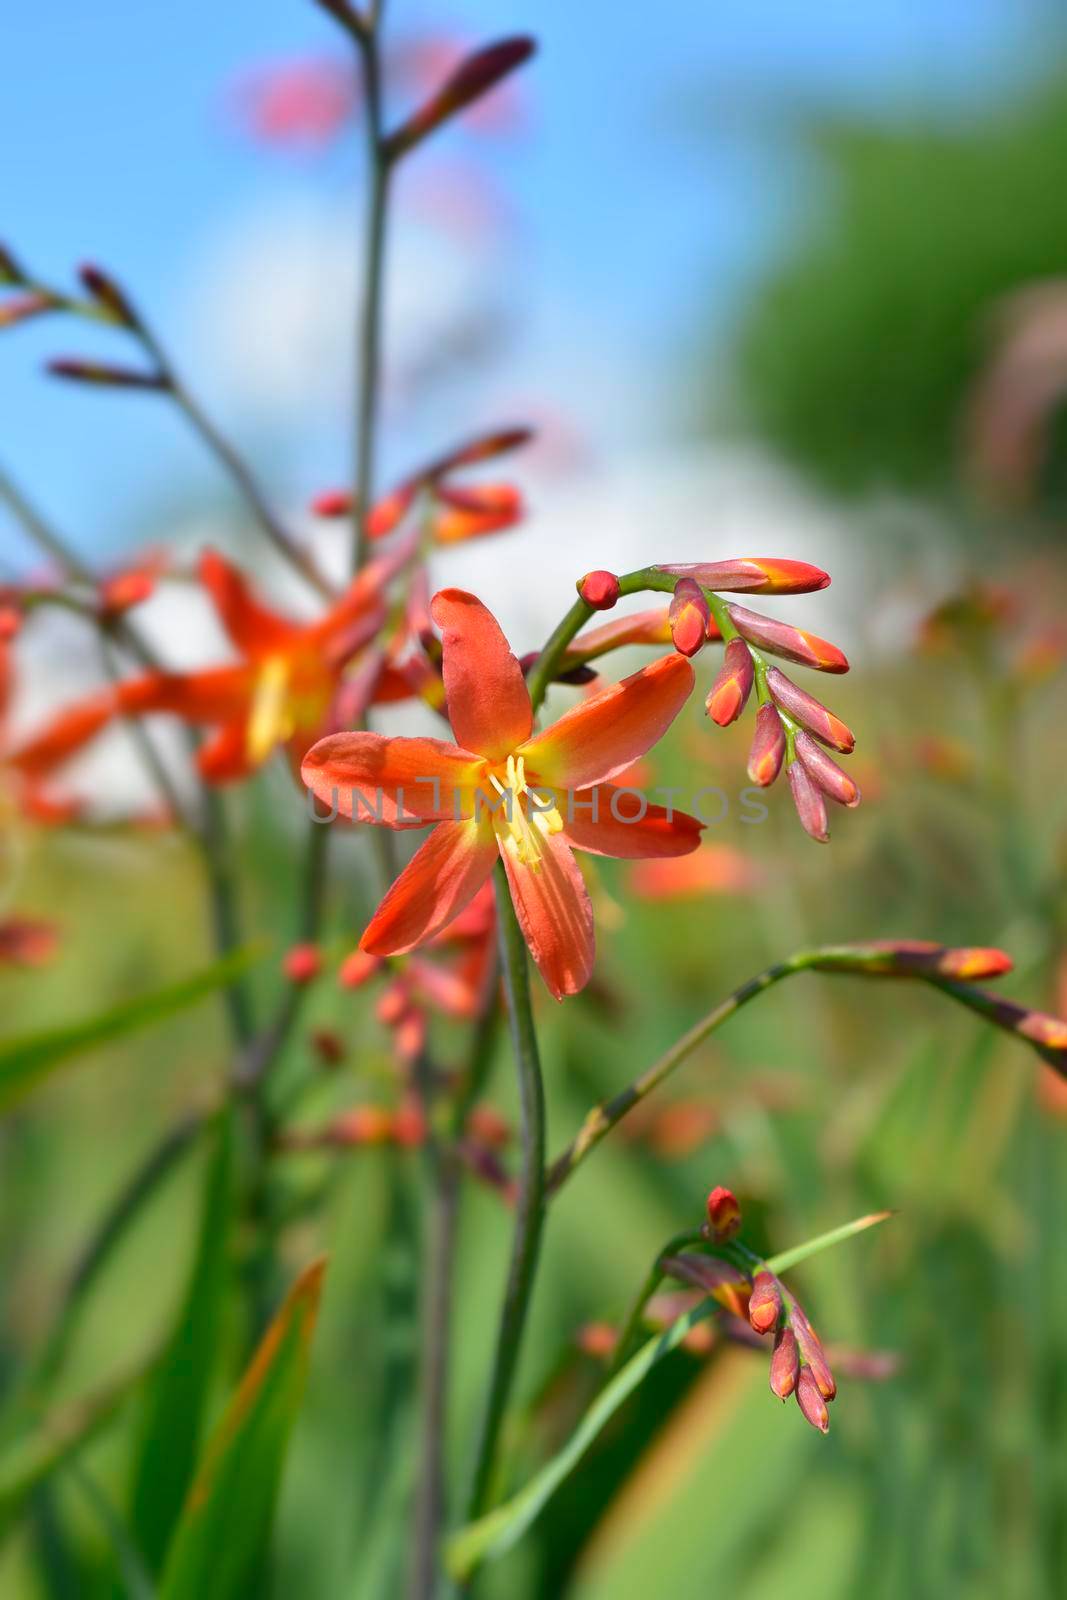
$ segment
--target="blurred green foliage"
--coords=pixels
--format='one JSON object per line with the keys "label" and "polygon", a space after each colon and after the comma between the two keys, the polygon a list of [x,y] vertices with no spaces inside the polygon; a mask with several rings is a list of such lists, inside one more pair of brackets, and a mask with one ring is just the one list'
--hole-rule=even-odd
{"label": "blurred green foliage", "polygon": [[900,487],[941,495],[958,485],[961,419],[968,393],[989,350],[990,320],[1001,298],[1026,285],[1067,274],[1067,193],[1062,154],[1067,143],[1067,80],[1060,71],[1025,99],[992,106],[981,114],[881,120],[867,115],[801,124],[796,137],[815,159],[815,192],[806,186],[804,215],[752,291],[736,336],[732,399],[747,426],[833,489],[851,492]]}

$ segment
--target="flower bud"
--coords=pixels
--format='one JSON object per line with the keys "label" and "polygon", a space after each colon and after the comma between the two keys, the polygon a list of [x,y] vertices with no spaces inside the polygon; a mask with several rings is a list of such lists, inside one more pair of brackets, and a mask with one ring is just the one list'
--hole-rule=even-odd
{"label": "flower bud", "polygon": [[153,372],[72,358],[59,358],[48,361],[46,369],[51,375],[74,381],[107,387],[162,391],[169,388],[169,381],[165,375],[157,371]]}
{"label": "flower bud", "polygon": [[28,281],[24,271],[9,250],[4,246],[0,244],[0,284],[7,285],[24,285]]}
{"label": "flower bud", "polygon": [[355,498],[349,490],[337,490],[323,491],[312,499],[309,510],[315,515],[330,518],[351,515]]}
{"label": "flower bud", "polygon": [[511,484],[485,484],[463,489],[439,483],[435,491],[440,507],[434,522],[434,539],[437,544],[450,545],[505,530],[520,520],[524,511],[523,499],[519,491]]}
{"label": "flower bud", "polygon": [[615,606],[620,596],[620,584],[617,575],[605,569],[596,569],[586,574],[577,584],[577,592],[584,602],[596,610],[607,610]]}
{"label": "flower bud", "polygon": [[847,658],[835,645],[813,634],[735,605],[729,605],[728,610],[731,619],[740,634],[751,643],[775,655],[830,673],[843,673],[849,670]]}
{"label": "flower bud", "polygon": [[83,264],[79,270],[80,280],[90,296],[112,316],[116,322],[130,328],[138,327],[138,319],[124,292],[114,280],[93,264]]}
{"label": "flower bud", "polygon": [[529,37],[517,36],[499,41],[468,56],[449,76],[438,92],[385,140],[385,154],[390,162],[405,154],[443,122],[486,94],[534,53],[536,43]]}
{"label": "flower bud", "polygon": [[706,641],[710,610],[707,600],[699,584],[692,579],[683,577],[677,583],[669,609],[669,618],[672,640],[676,651],[687,657],[692,657],[702,649]]}
{"label": "flower bud", "polygon": [[694,579],[704,588],[722,592],[746,592],[772,594],[800,594],[823,589],[830,584],[829,574],[808,563],[780,558],[736,558],[714,563],[660,564],[658,570]]}
{"label": "flower bud", "polygon": [[751,653],[742,639],[730,639],[725,648],[723,664],[706,699],[707,713],[715,723],[724,727],[735,721],[744,709],[754,681],[754,671]]}
{"label": "flower bud", "polygon": [[417,474],[420,479],[431,481],[460,467],[482,462],[527,444],[534,436],[534,430],[525,426],[517,426],[478,436],[447,452]]}
{"label": "flower bud", "polygon": [[149,599],[155,591],[155,579],[149,572],[132,570],[103,580],[98,587],[98,601],[101,613],[108,618],[117,616]]}
{"label": "flower bud", "polygon": [[799,1372],[799,1359],[795,1334],[790,1326],[786,1325],[779,1328],[775,1340],[769,1374],[770,1389],[784,1402],[795,1389]]}
{"label": "flower bud", "polygon": [[749,1301],[748,1314],[750,1324],[759,1334],[765,1334],[775,1327],[782,1310],[782,1300],[777,1281],[772,1273],[760,1270],[755,1276]]}
{"label": "flower bud", "polygon": [[795,740],[796,755],[810,777],[820,790],[838,803],[849,808],[854,808],[860,803],[861,795],[859,788],[849,774],[842,769],[808,733],[802,731],[797,733]]}
{"label": "flower bud", "polygon": [[795,1333],[800,1357],[805,1364],[805,1370],[809,1370],[820,1394],[827,1402],[836,1396],[836,1384],[822,1346],[801,1307],[794,1303],[791,1311],[790,1320]]}
{"label": "flower bud", "polygon": [[337,1117],[330,1126],[328,1132],[329,1142],[340,1146],[379,1145],[387,1143],[393,1135],[393,1114],[384,1107],[369,1104],[355,1107]]}
{"label": "flower bud", "polygon": [[282,970],[286,978],[294,984],[301,985],[311,982],[319,975],[322,965],[322,958],[317,946],[311,943],[302,943],[294,946],[286,953],[282,963]]}
{"label": "flower bud", "polygon": [[762,788],[773,784],[779,775],[786,751],[786,739],[784,727],[775,708],[769,705],[761,705],[757,711],[754,737],[750,750],[747,771],[751,781]]}
{"label": "flower bud", "polygon": [[719,1242],[727,1240],[738,1232],[741,1224],[741,1211],[737,1199],[729,1189],[717,1185],[710,1193],[707,1199],[706,1206],[708,1225],[711,1236]]}
{"label": "flower bud", "polygon": [[819,740],[844,754],[849,754],[855,747],[855,736],[847,726],[816,699],[794,683],[775,666],[767,671],[767,687],[776,703]]}
{"label": "flower bud", "polygon": [[803,1366],[800,1371],[795,1390],[798,1407],[807,1422],[825,1434],[829,1428],[829,1415],[826,1403],[815,1382],[809,1367]]}
{"label": "flower bud", "polygon": [[821,792],[809,775],[802,761],[796,759],[787,769],[794,804],[801,824],[807,833],[818,842],[828,842],[829,834],[825,803]]}

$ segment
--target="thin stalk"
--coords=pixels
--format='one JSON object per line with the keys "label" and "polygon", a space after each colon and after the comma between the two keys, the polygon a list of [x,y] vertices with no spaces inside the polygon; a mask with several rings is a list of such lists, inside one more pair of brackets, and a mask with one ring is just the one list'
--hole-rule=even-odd
{"label": "thin stalk", "polygon": [[552,1164],[547,1175],[545,1189],[547,1198],[553,1196],[588,1155],[631,1109],[650,1094],[712,1033],[746,1004],[784,978],[804,969],[810,958],[810,953],[774,964],[738,988],[696,1024],[635,1080],[605,1103],[596,1106],[590,1111],[573,1141]]}
{"label": "thin stalk", "polygon": [[420,1287],[419,1436],[419,1470],[413,1514],[413,1548],[408,1580],[408,1600],[433,1600],[440,1570],[439,1547],[445,1512],[444,1442],[448,1378],[451,1350],[451,1325],[460,1174],[450,1151],[438,1147],[429,1154],[433,1170],[432,1198],[426,1231],[425,1264]]}
{"label": "thin stalk", "polygon": [[357,317],[356,344],[357,401],[355,431],[352,569],[358,573],[368,557],[367,522],[373,502],[378,408],[380,387],[384,266],[389,186],[389,164],[383,136],[381,78],[377,17],[374,25],[356,34],[363,65],[367,143],[367,182],[361,298]]}
{"label": "thin stalk", "polygon": [[666,1258],[703,1238],[702,1232],[689,1230],[673,1237],[658,1253],[621,1327],[605,1378],[606,1383],[624,1366],[637,1340],[646,1306],[659,1287],[664,1275],[663,1263]]}
{"label": "thin stalk", "polygon": [[521,1116],[521,1160],[512,1251],[468,1508],[468,1519],[481,1514],[488,1501],[499,1436],[518,1361],[534,1280],[544,1216],[544,1168],[545,1122],[543,1084],[531,1003],[527,949],[511,900],[504,869],[499,866],[496,881],[501,961],[513,1048],[519,1080]]}

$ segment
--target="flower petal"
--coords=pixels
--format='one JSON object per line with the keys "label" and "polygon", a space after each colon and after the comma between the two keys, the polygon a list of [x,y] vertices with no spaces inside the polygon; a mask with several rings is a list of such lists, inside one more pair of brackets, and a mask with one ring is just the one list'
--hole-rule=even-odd
{"label": "flower petal", "polygon": [[284,650],[301,631],[298,625],[268,609],[255,598],[244,574],[217,551],[208,548],[202,554],[199,567],[200,581],[208,591],[223,627],[231,641],[242,654],[253,658]]}
{"label": "flower petal", "polygon": [[387,737],[367,731],[331,734],[315,743],[305,756],[300,770],[304,782],[321,801],[347,818],[395,827],[416,821],[458,821],[473,814],[474,794],[484,764],[481,758],[444,741],[428,738]]}
{"label": "flower petal", "polygon": [[559,833],[542,837],[539,863],[536,868],[516,862],[507,850],[502,851],[511,894],[520,926],[535,962],[548,989],[558,999],[581,991],[591,976],[595,954],[593,915],[588,890],[567,841]]}
{"label": "flower petal", "polygon": [[6,762],[26,779],[38,781],[79,752],[113,717],[117,709],[115,693],[105,689],[61,710],[36,735],[14,750]]}
{"label": "flower petal", "polygon": [[532,707],[521,669],[494,617],[475,596],[457,589],[440,590],[431,601],[431,615],[443,634],[443,673],[450,721],[458,743],[492,759],[503,759],[529,737],[532,727]]}
{"label": "flower petal", "polygon": [[569,794],[563,799],[561,810],[564,820],[563,835],[573,847],[594,854],[622,859],[637,859],[686,855],[697,848],[704,823],[686,813],[649,803],[638,792],[604,783],[590,790]]}
{"label": "flower petal", "polygon": [[250,754],[246,719],[241,718],[223,725],[201,745],[196,758],[197,767],[204,780],[211,783],[235,782],[248,776],[257,764]]}
{"label": "flower petal", "polygon": [[390,888],[361,939],[360,949],[375,955],[399,954],[423,943],[446,926],[474,897],[490,875],[498,854],[492,827],[482,822],[442,822],[432,832]]}
{"label": "flower petal", "polygon": [[554,789],[587,789],[611,778],[650,749],[668,729],[693,688],[694,671],[686,658],[672,653],[583,702],[521,747],[528,775]]}

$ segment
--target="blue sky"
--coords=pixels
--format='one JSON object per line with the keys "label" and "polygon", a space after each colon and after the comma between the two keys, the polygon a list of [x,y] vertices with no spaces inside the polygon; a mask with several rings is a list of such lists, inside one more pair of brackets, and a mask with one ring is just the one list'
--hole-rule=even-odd
{"label": "blue sky", "polygon": [[[1039,59],[1053,7],[1038,0],[679,0],[657,8],[631,0],[444,0],[443,6],[390,0],[389,25],[412,32],[424,22],[478,39],[532,30],[543,47],[528,76],[529,124],[520,139],[482,144],[478,158],[513,198],[521,223],[521,245],[499,261],[509,311],[529,326],[511,350],[509,380],[518,396],[558,383],[581,431],[595,435],[604,397],[627,372],[632,393],[624,424],[603,434],[605,448],[623,449],[634,430],[672,428],[660,387],[682,363],[695,327],[726,315],[747,275],[780,231],[802,216],[806,192],[787,146],[766,137],[768,125],[807,105],[882,106],[899,112],[933,103],[963,115],[1030,71]],[[357,229],[354,149],[333,152],[321,165],[255,149],[224,116],[225,86],[252,63],[345,47],[331,24],[308,0],[185,0],[181,7],[101,0],[90,6],[20,7],[6,21],[0,104],[0,238],[53,279],[86,257],[110,264],[131,287],[173,344],[192,353],[191,381],[264,456],[267,479],[283,494],[300,495],[307,471],[339,475],[345,424],[310,407],[301,424],[312,438],[296,461],[275,460],[261,419],[248,418],[211,370],[210,318],[201,318],[201,287],[219,241],[243,234],[245,218],[284,216],[305,189],[341,221],[351,193],[353,247]],[[118,545],[160,476],[180,492],[187,483],[206,493],[214,482],[163,403],[67,390],[37,375],[43,354],[100,349],[72,325],[53,322],[0,339],[1,460],[88,550]],[[337,341],[347,342],[350,311],[337,305]],[[441,147],[468,148],[472,135],[449,131]],[[11,528],[0,520],[0,551],[15,549]]]}

